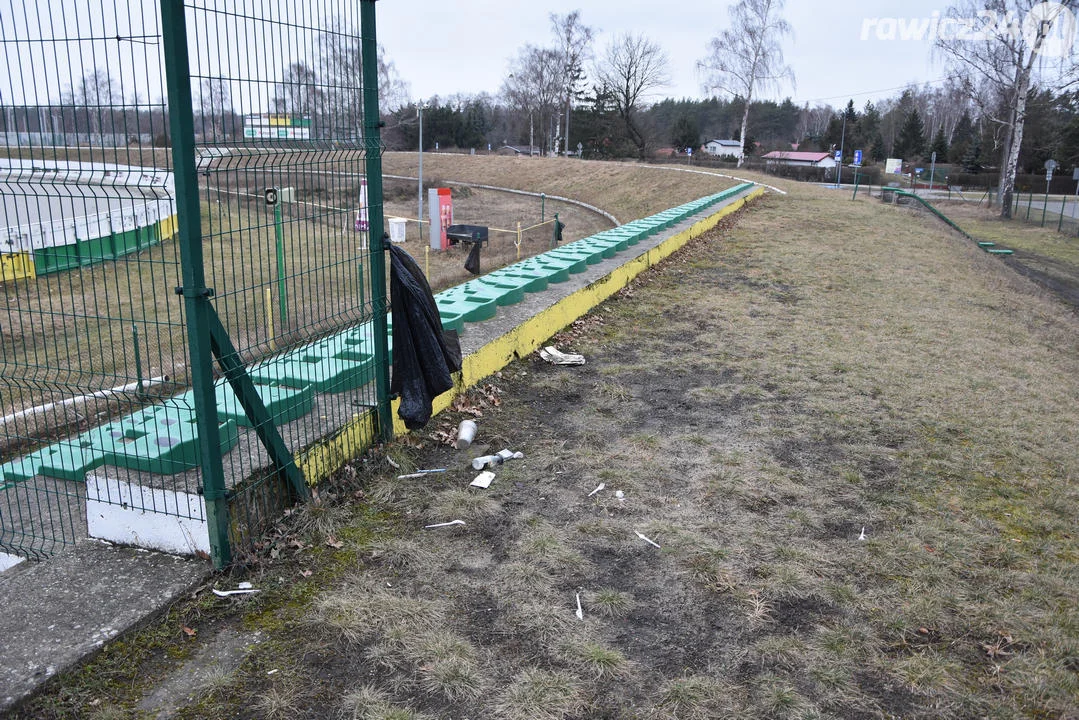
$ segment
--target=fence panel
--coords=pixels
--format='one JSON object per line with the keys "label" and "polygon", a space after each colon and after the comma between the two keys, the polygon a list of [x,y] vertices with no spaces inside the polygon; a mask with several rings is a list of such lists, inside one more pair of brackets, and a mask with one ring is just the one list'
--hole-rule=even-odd
{"label": "fence panel", "polygon": [[0,314],[0,423],[0,551],[42,558],[87,532],[85,473],[101,473],[105,466],[182,464],[186,443],[166,453],[161,430],[184,424],[186,408],[168,399],[184,388],[188,378],[183,317],[172,291],[180,271],[174,238],[176,209],[168,148],[155,148],[151,139],[164,133],[166,108],[161,89],[160,22],[154,11],[94,1],[79,14],[53,3],[27,3],[4,12],[5,105],[1,114],[6,145],[0,164],[1,239],[5,304]]}
{"label": "fence panel", "polygon": [[[180,549],[206,551],[207,499],[228,501],[227,529],[233,543],[246,547],[295,495],[268,439],[278,436],[290,457],[378,404],[375,311],[386,312],[381,256],[372,255],[367,212],[381,220],[381,196],[366,198],[366,163],[381,147],[364,141],[361,7],[355,0],[244,5],[218,0],[163,0],[166,23],[154,2],[94,2],[76,17],[50,4],[27,4],[5,19],[4,57],[12,70],[0,123],[8,157],[0,160],[2,276],[7,302],[0,319],[0,444],[0,551],[42,558],[85,533],[153,534],[138,523],[152,517],[179,533]],[[238,361],[229,378],[207,361],[210,349]],[[222,499],[208,493],[218,456],[222,473]],[[193,275],[201,274],[213,294],[192,298]],[[235,392],[243,376],[251,379],[247,394]],[[169,44],[188,55],[183,68]],[[183,263],[202,254],[197,270]]]}

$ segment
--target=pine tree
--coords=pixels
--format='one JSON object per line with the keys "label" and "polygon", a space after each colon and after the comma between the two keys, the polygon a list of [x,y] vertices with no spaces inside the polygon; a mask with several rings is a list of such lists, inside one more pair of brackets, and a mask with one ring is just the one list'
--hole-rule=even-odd
{"label": "pine tree", "polygon": [[861,135],[865,142],[875,142],[876,137],[879,132],[881,117],[879,112],[871,101],[867,101],[862,114],[858,121],[859,128]]}
{"label": "pine tree", "polygon": [[904,159],[915,159],[920,158],[924,155],[926,147],[926,140],[924,132],[924,125],[916,109],[912,109],[906,118],[895,144],[894,152],[897,157]]}
{"label": "pine tree", "polygon": [[679,151],[683,151],[687,148],[697,149],[700,144],[700,131],[695,119],[687,115],[681,115],[674,124],[672,131],[671,141],[674,147]]}
{"label": "pine tree", "polygon": [[850,100],[843,113],[843,117],[846,123],[845,144],[845,154],[849,157],[853,157],[853,150],[861,148],[864,141],[860,129],[859,121],[860,117],[854,106],[853,100]]}
{"label": "pine tree", "polygon": [[974,139],[969,145],[967,151],[962,160],[963,172],[976,174],[981,172],[983,168],[980,162],[981,148],[980,139],[976,135]]}
{"label": "pine tree", "polygon": [[936,153],[937,162],[945,162],[948,156],[948,143],[944,133],[943,125],[940,125],[936,134],[930,147],[930,154]]}
{"label": "pine tree", "polygon": [[964,112],[957,124],[955,128],[949,149],[948,158],[949,162],[956,164],[962,164],[975,136],[973,124],[968,112]]}
{"label": "pine tree", "polygon": [[877,132],[870,151],[870,155],[873,161],[878,162],[886,161],[887,157],[884,140],[881,133]]}

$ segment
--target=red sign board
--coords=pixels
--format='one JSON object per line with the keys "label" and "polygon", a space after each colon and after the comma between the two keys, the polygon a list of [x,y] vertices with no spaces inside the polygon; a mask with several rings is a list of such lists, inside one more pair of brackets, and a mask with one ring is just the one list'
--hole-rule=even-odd
{"label": "red sign board", "polygon": [[432,223],[431,234],[431,249],[444,250],[449,247],[449,241],[445,230],[453,224],[452,196],[450,188],[438,188],[429,190],[430,212],[430,218]]}

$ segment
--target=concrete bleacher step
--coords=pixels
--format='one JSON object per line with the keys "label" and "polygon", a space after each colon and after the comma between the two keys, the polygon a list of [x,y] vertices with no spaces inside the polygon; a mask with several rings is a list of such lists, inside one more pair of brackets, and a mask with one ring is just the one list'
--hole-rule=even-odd
{"label": "concrete bleacher step", "polygon": [[[160,405],[150,407],[81,434],[77,437],[52,444],[0,468],[6,480],[27,480],[37,475],[58,479],[81,482],[89,471],[107,464],[157,474],[173,474],[199,467],[197,423],[193,406],[174,397]],[[228,452],[238,441],[238,432],[235,420],[227,418],[220,422],[221,452]]]}

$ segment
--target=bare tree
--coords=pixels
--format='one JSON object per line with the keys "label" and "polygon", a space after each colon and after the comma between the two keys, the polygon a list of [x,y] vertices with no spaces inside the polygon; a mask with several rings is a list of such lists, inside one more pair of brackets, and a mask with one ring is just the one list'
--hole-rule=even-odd
{"label": "bare tree", "polygon": [[595,69],[596,77],[605,90],[610,92],[617,112],[624,123],[628,138],[636,146],[641,157],[645,155],[647,140],[636,118],[644,103],[654,90],[669,84],[667,55],[659,46],[641,35],[623,34],[612,40]]}
{"label": "bare tree", "polygon": [[112,105],[117,101],[122,99],[122,95],[119,91],[106,70],[97,68],[83,76],[78,85],[65,95],[64,101],[74,106],[83,108],[88,126],[88,132],[92,134],[99,134],[104,131],[106,112],[111,117],[113,109]]}
{"label": "bare tree", "polygon": [[319,87],[318,77],[313,69],[303,62],[293,62],[286,69],[281,81],[276,85],[273,103],[276,112],[287,113],[300,117],[309,117],[314,114],[318,106],[318,100],[322,91]]}
{"label": "bare tree", "polygon": [[[511,64],[511,71],[504,82],[501,93],[508,103],[517,110],[529,113],[530,135],[534,134],[535,120],[539,121],[541,145],[547,146],[553,139],[551,128],[553,118],[557,113],[558,102],[564,87],[561,73],[562,65],[557,50],[526,45]],[[530,144],[534,144],[534,138],[530,136]]]}
{"label": "bare tree", "polygon": [[584,64],[589,59],[591,45],[594,35],[594,29],[581,22],[579,9],[562,16],[552,13],[550,17],[552,28],[558,43],[557,48],[559,55],[563,85],[562,90],[565,114],[565,136],[564,151],[568,156],[569,150],[569,130],[572,101],[580,91],[580,86],[584,79]]}
{"label": "bare tree", "polygon": [[378,91],[380,110],[384,113],[391,113],[410,103],[410,88],[408,83],[401,78],[393,61],[387,59],[384,46],[379,45],[377,56],[377,69],[379,86]]}
{"label": "bare tree", "polygon": [[202,81],[199,96],[204,132],[207,120],[210,124],[211,140],[216,141],[223,138],[226,128],[229,124],[227,118],[232,115],[231,95],[229,86],[227,81],[221,78],[207,78]]}
{"label": "bare tree", "polygon": [[1002,128],[1001,165],[997,200],[1000,204],[1002,218],[1010,218],[1013,193],[1029,98],[1041,84],[1061,92],[1075,82],[1076,64],[1072,49],[1075,38],[1075,0],[1047,3],[1040,0],[958,0],[946,13],[946,18],[962,27],[978,17],[976,32],[941,34],[936,46],[956,72],[965,79],[968,94],[991,121]]}
{"label": "bare tree", "polygon": [[[358,33],[342,21],[334,19],[319,37],[320,73],[325,79],[324,103],[326,110],[323,132],[331,137],[354,139],[362,136],[361,128],[363,119],[362,41]],[[409,103],[410,90],[408,84],[399,75],[394,63],[387,59],[384,47],[379,44],[377,52],[378,93],[380,113],[389,115]]]}
{"label": "bare tree", "polygon": [[800,115],[799,126],[799,141],[809,138],[820,139],[826,132],[830,121],[836,111],[829,105],[823,105],[817,104],[811,109],[807,101]]}
{"label": "bare tree", "polygon": [[310,138],[326,137],[329,131],[327,99],[324,82],[313,69],[303,61],[290,63],[286,68],[281,81],[276,84],[272,103],[274,112],[289,115],[291,124],[301,126],[306,125],[310,127]]}
{"label": "bare tree", "polygon": [[794,83],[794,74],[790,67],[784,64],[780,41],[791,32],[790,26],[781,16],[785,0],[742,0],[730,10],[731,26],[709,42],[709,55],[699,64],[706,74],[705,90],[719,89],[745,101],[740,137],[744,156],[750,105],[757,95],[778,89],[783,80]]}

